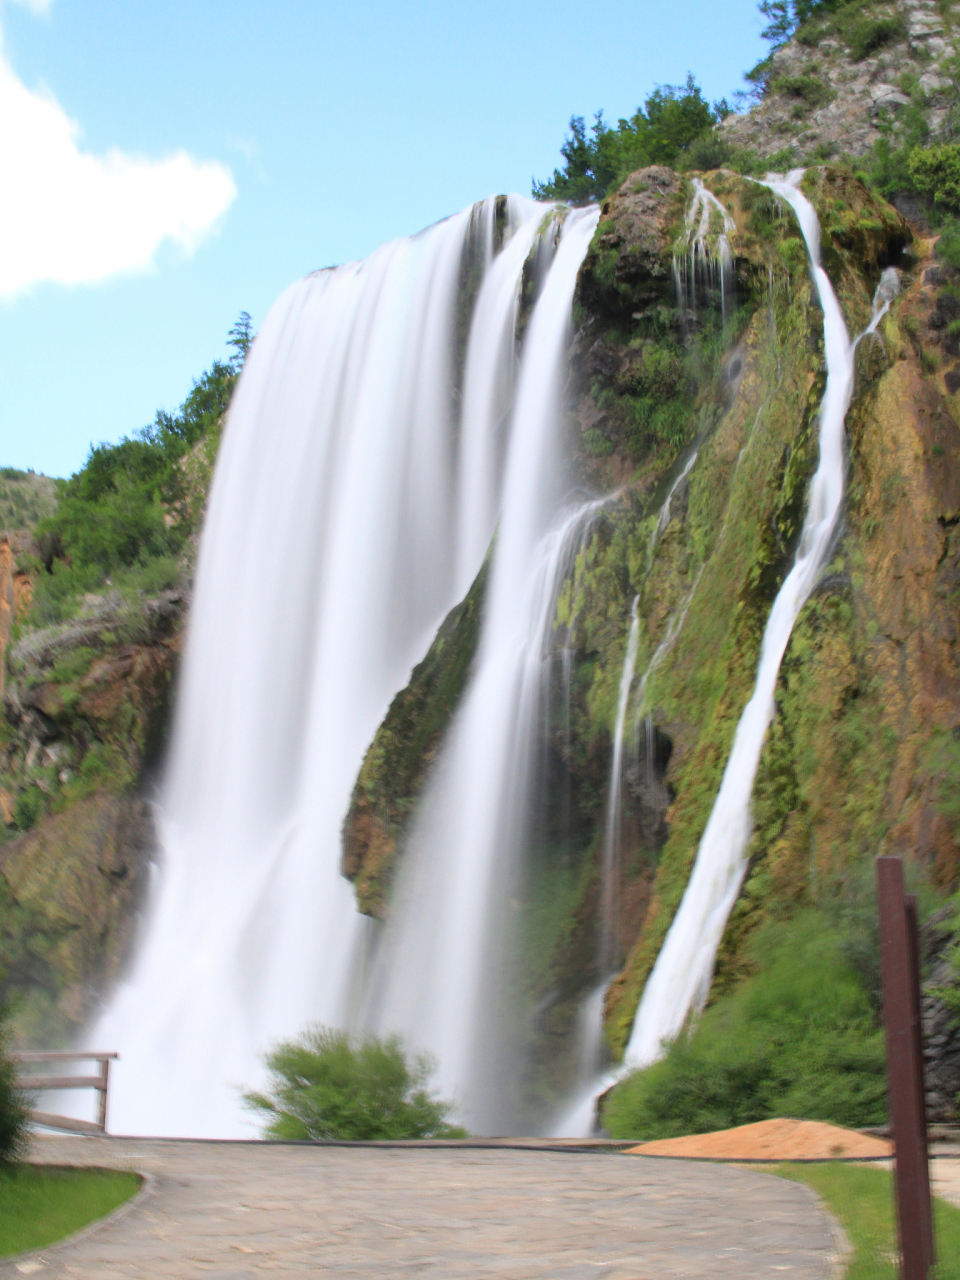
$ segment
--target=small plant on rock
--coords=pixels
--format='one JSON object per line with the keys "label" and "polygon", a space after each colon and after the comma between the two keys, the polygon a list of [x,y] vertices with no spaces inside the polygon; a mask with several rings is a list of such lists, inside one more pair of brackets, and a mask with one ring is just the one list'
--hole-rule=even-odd
{"label": "small plant on rock", "polygon": [[0,1002],[0,1173],[9,1170],[24,1155],[28,1140],[28,1110],[25,1098],[17,1086],[17,1076],[15,1064],[7,1052],[7,1036],[6,1029],[7,1007]]}
{"label": "small plant on rock", "polygon": [[281,1043],[264,1058],[272,1077],[269,1094],[254,1092],[244,1094],[245,1105],[269,1118],[264,1133],[271,1138],[327,1141],[393,1139],[453,1138],[466,1136],[466,1131],[447,1123],[453,1104],[436,1098],[427,1087],[436,1065],[427,1054],[408,1060],[399,1037],[354,1037],[345,1032],[318,1025],[307,1028],[296,1040]]}

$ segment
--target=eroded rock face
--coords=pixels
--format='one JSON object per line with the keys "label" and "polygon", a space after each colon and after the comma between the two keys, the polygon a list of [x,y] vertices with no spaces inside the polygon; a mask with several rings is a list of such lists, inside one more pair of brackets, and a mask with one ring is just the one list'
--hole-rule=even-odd
{"label": "eroded rock face", "polygon": [[591,316],[600,315],[628,323],[635,313],[658,303],[674,304],[671,257],[673,243],[682,220],[686,184],[680,176],[666,166],[650,166],[631,175],[614,195],[604,203],[600,222],[581,270],[577,290],[577,300]]}
{"label": "eroded rock face", "polygon": [[722,127],[725,138],[735,147],[749,148],[765,159],[791,148],[795,163],[836,155],[864,156],[891,128],[896,139],[903,113],[912,100],[904,90],[904,75],[913,75],[926,98],[925,110],[934,140],[940,135],[950,109],[955,74],[948,60],[955,56],[950,31],[935,0],[903,0],[871,9],[862,22],[887,25],[885,32],[878,26],[874,38],[880,41],[872,48],[868,38],[859,46],[850,36],[831,31],[829,14],[821,24],[809,23],[804,43],[793,40],[773,55],[768,88],[761,102],[747,114],[728,116]]}
{"label": "eroded rock face", "polygon": [[411,820],[437,751],[463,693],[476,650],[487,576],[485,564],[464,601],[449,613],[423,661],[412,672],[409,684],[395,697],[364,758],[342,829],[342,873],[354,882],[359,910],[382,919],[387,913],[398,848]]}
{"label": "eroded rock face", "polygon": [[165,737],[187,603],[185,591],[175,590],[149,600],[123,600],[118,594],[91,598],[80,616],[66,624],[27,632],[6,654],[7,678],[3,701],[8,736],[0,750],[0,819],[6,828],[0,841],[0,967],[5,995],[15,995],[14,1032],[18,1039],[31,1046],[61,1042],[83,1026],[97,999],[117,976],[128,950],[154,839],[151,810],[143,795]]}
{"label": "eroded rock face", "polygon": [[40,553],[30,534],[26,531],[0,533],[0,699],[3,695],[5,679],[5,657],[15,623],[27,613],[32,596],[33,589],[30,574],[18,564],[18,557],[36,556]]}
{"label": "eroded rock face", "polygon": [[0,966],[5,972],[5,989],[18,995],[14,1026],[19,1040],[31,1046],[58,1042],[81,1027],[93,1011],[99,994],[116,979],[128,954],[154,841],[149,805],[134,795],[99,792],[75,803],[68,811],[48,817],[34,829],[0,847]]}

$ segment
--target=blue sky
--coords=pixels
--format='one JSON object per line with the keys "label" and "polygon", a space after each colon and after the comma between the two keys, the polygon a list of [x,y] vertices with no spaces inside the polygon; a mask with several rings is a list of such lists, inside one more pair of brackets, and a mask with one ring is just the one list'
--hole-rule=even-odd
{"label": "blue sky", "polygon": [[223,339],[242,308],[259,324],[276,295],[290,280],[320,266],[364,256],[384,240],[409,234],[493,191],[529,192],[531,178],[550,175],[571,114],[629,115],[657,83],[679,83],[691,69],[710,99],[730,95],[764,50],[755,0],[653,0],[492,4],[357,0],[345,5],[303,0],[166,0],[0,0],[0,166],[8,170],[0,218],[0,463],[66,476],[81,466],[92,441],[117,439],[182,401],[195,376],[226,351]]}

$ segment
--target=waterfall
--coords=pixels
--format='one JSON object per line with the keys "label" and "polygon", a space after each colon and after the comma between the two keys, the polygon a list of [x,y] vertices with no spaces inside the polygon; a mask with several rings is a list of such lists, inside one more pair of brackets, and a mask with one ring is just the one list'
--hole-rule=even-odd
{"label": "waterfall", "polygon": [[[774,711],[774,692],[781,661],[795,622],[825,560],[838,519],[844,488],[844,420],[853,390],[854,353],[834,291],[820,263],[820,228],[814,209],[798,188],[800,170],[781,180],[769,180],[769,187],[794,209],[803,235],[823,313],[827,381],[819,415],[819,462],[810,486],[803,530],[793,566],[777,594],[764,631],[754,691],[741,716],[725,771],[680,905],[643,992],[624,1059],[631,1066],[643,1066],[660,1058],[664,1044],[676,1038],[691,1011],[702,1006],[709,989],[717,948],[743,879],[751,824],[750,801],[764,738]],[[891,299],[878,291],[870,331],[875,327]]]}
{"label": "waterfall", "polygon": [[635,671],[639,639],[639,595],[633,601],[630,625],[618,693],[617,714],[614,729],[602,862],[601,919],[599,958],[601,972],[609,979],[620,960],[618,906],[621,853],[621,822],[623,771],[623,750],[628,701]]}
{"label": "waterfall", "polygon": [[[533,574],[549,579],[542,546],[560,507],[557,417],[573,286],[596,221],[596,210],[562,215],[513,196],[502,207],[492,198],[413,237],[386,245],[364,261],[316,273],[292,285],[274,305],[250,353],[231,405],[202,539],[169,758],[156,810],[161,850],[134,964],[89,1038],[122,1054],[110,1094],[113,1131],[210,1137],[250,1134],[238,1091],[263,1085],[262,1053],[312,1020],[347,1025],[357,956],[370,944],[375,925],[356,911],[352,887],[340,874],[340,827],[362,758],[387,707],[478,570],[499,522],[475,704],[495,695],[498,723],[476,725],[475,752],[510,741],[517,669],[486,675],[527,643],[528,593]],[[481,896],[494,869],[471,864],[450,909],[465,912],[444,961],[454,984],[477,970],[484,928]],[[522,271],[532,250],[546,273],[518,366],[514,336]],[[464,776],[460,801],[481,821],[496,788],[475,792]],[[475,1012],[459,989],[460,1029],[466,1034]],[[491,853],[471,831],[469,860]],[[458,1090],[464,1077],[460,1059],[451,1074]],[[465,358],[458,353],[457,332],[467,337]],[[479,276],[475,299],[463,282]]]}
{"label": "waterfall", "polygon": [[[693,197],[685,215],[683,234],[674,246],[673,261],[674,282],[681,313],[688,309],[695,314],[697,302],[698,277],[708,289],[713,283],[720,291],[722,322],[726,324],[729,300],[732,296],[734,276],[732,251],[729,238],[736,228],[734,220],[715,194],[706,187],[700,178],[693,177]],[[715,235],[710,232],[714,215],[718,215],[721,228]]]}
{"label": "waterfall", "polygon": [[509,921],[530,800],[531,767],[542,704],[542,668],[560,587],[604,499],[587,503],[560,518],[558,417],[571,305],[576,276],[598,220],[597,209],[570,212],[527,332],[505,467],[503,504],[474,675],[420,807],[399,874],[392,916],[371,963],[362,1018],[374,1030],[399,1032],[410,1042],[433,1052],[439,1063],[439,1086],[457,1096],[463,1121],[477,1132],[507,1131],[514,1115],[509,1086],[513,1065],[508,1032],[490,1033],[509,1024],[500,969],[511,946]]}
{"label": "waterfall", "polygon": [[646,567],[648,572],[652,566],[653,559],[656,548],[671,519],[671,502],[677,490],[690,474],[697,460],[699,449],[694,449],[684,466],[682,470],[673,482],[659,511],[657,519],[647,547]]}
{"label": "waterfall", "polygon": [[[773,694],[781,660],[798,613],[809,594],[830,545],[843,496],[843,424],[853,387],[853,355],[859,339],[873,332],[899,289],[898,275],[892,267],[884,271],[874,297],[871,321],[862,335],[850,343],[837,300],[819,261],[819,226],[813,208],[797,188],[800,173],[791,173],[786,181],[769,183],[797,213],[824,313],[824,332],[828,377],[820,412],[820,461],[810,487],[806,517],[795,562],[774,603],[763,638],[755,691],[737,727],[733,748],[682,902],[643,994],[622,1066],[595,1077],[553,1129],[558,1136],[585,1136],[593,1130],[597,1098],[630,1070],[653,1062],[662,1054],[662,1045],[677,1036],[691,1010],[706,999],[719,940],[742,881],[750,824],[749,804],[763,740],[773,712]],[[636,699],[638,739],[647,683],[677,639],[704,571],[703,564],[640,680]],[[602,1004],[592,992],[581,1010],[581,1019],[602,1018]],[[753,429],[770,400],[769,396],[758,411]],[[665,522],[662,507],[654,532]]]}

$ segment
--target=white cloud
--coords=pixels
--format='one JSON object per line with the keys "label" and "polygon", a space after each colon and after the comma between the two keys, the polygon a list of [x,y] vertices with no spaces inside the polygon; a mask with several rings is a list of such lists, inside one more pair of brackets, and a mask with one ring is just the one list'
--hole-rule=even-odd
{"label": "white cloud", "polygon": [[45,14],[49,11],[51,4],[51,0],[12,0],[13,3],[17,3],[37,14]]}
{"label": "white cloud", "polygon": [[[233,202],[237,190],[230,170],[217,162],[199,162],[182,150],[160,161],[128,155],[114,149],[98,156],[79,148],[80,130],[51,95],[31,91],[15,74],[0,49],[0,277],[0,297],[11,298],[39,282],[92,283],[125,272],[149,270],[161,245],[168,241],[191,253]],[[41,12],[50,0],[18,0]]]}

